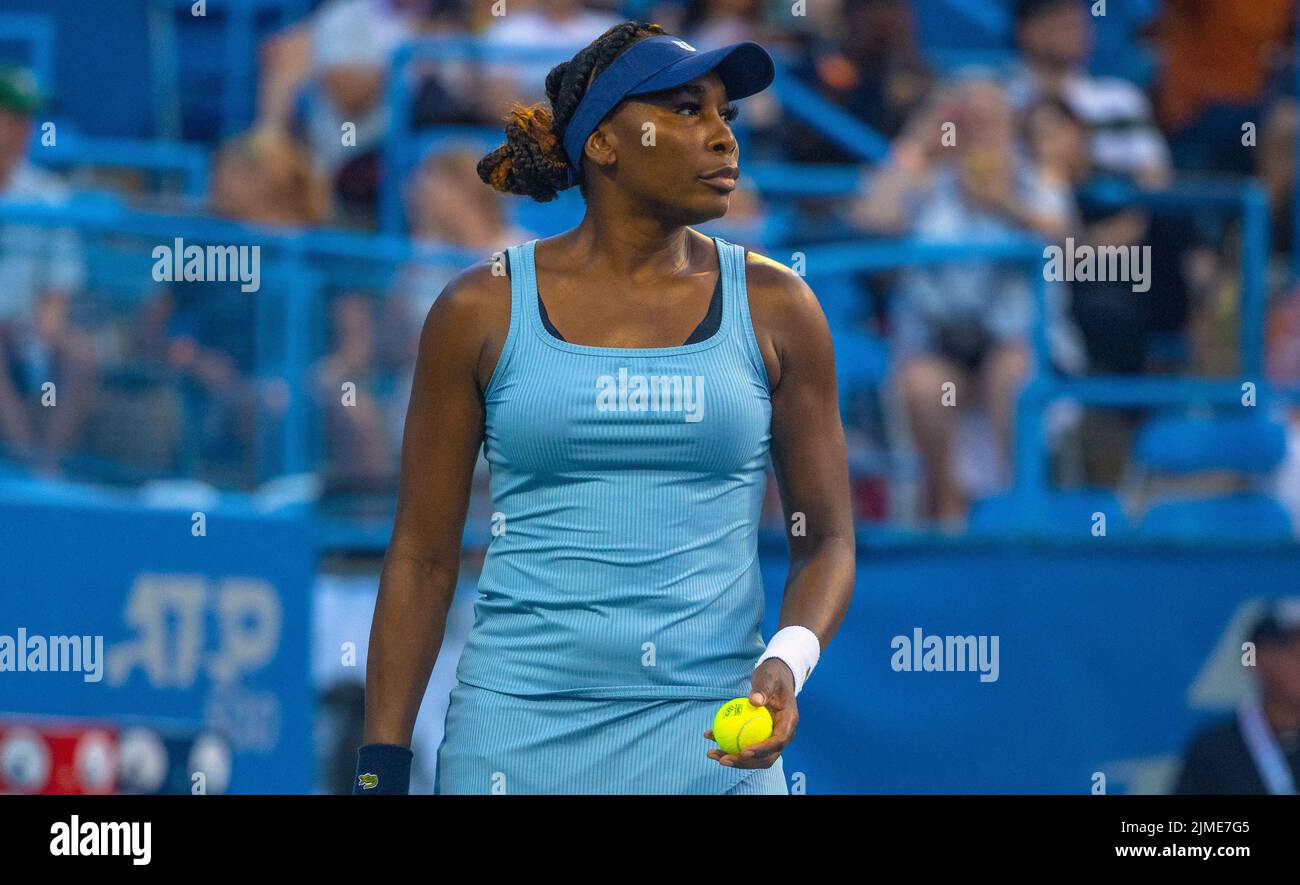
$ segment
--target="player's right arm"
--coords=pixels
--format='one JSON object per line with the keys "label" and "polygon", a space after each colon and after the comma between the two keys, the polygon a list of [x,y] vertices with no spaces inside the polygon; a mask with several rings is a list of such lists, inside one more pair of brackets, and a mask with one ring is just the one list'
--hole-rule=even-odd
{"label": "player's right arm", "polygon": [[423,324],[403,437],[399,489],[394,528],[384,562],[370,635],[366,678],[364,742],[409,746],[418,710],[443,639],[446,619],[457,584],[464,524],[475,465],[483,436],[484,410],[481,389],[496,361],[509,323],[509,281],[493,274],[488,262],[468,268],[449,282],[432,306]]}

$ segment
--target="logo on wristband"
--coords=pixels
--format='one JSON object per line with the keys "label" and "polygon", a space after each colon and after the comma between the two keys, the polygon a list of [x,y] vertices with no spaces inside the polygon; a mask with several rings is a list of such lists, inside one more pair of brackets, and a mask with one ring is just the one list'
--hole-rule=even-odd
{"label": "logo on wristband", "polygon": [[373,789],[378,786],[378,775],[371,773],[364,773],[358,776],[358,783],[361,788],[365,790]]}

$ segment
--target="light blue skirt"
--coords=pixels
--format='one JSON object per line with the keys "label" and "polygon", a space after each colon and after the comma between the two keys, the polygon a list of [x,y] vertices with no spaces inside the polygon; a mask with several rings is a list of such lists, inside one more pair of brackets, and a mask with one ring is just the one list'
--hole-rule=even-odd
{"label": "light blue skirt", "polygon": [[645,700],[511,695],[459,682],[451,692],[443,740],[437,755],[434,790],[438,794],[788,794],[781,758],[768,769],[742,769],[723,766],[705,754],[717,745],[703,737],[720,705],[727,700],[661,699]]}

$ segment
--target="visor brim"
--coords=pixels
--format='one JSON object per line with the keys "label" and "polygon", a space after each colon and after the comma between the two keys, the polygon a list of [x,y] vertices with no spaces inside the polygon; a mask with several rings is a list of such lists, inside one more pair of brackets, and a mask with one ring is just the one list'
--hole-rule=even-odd
{"label": "visor brim", "polygon": [[757,43],[747,41],[692,55],[665,68],[631,90],[626,95],[641,95],[680,86],[716,70],[723,82],[729,100],[736,100],[750,96],[764,90],[774,81],[776,65],[767,50]]}

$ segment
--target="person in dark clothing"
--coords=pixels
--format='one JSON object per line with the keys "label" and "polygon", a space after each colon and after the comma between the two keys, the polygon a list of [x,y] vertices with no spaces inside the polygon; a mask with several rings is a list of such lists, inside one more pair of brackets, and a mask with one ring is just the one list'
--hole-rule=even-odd
{"label": "person in dark clothing", "polygon": [[[931,94],[936,79],[923,58],[915,34],[911,5],[903,0],[862,0],[845,6],[842,39],[832,45],[815,39],[803,49],[791,72],[795,78],[812,86],[818,92],[890,141],[901,134],[908,120]],[[860,159],[797,120],[787,125],[784,150],[792,161],[807,163],[853,163]]]}
{"label": "person in dark clothing", "polygon": [[1206,726],[1190,744],[1174,792],[1180,794],[1296,794],[1300,778],[1300,600],[1293,599],[1274,603],[1253,629],[1249,639],[1255,646],[1259,696],[1244,700],[1235,716]]}

